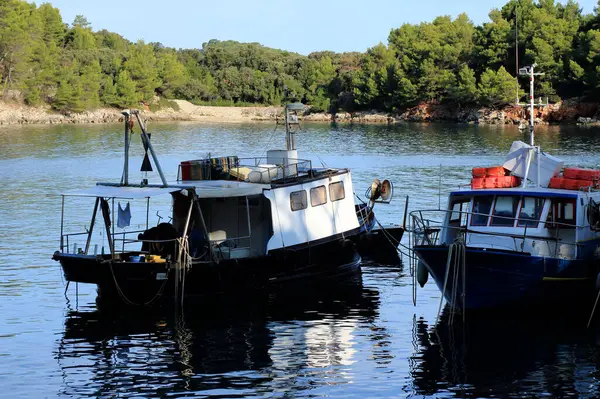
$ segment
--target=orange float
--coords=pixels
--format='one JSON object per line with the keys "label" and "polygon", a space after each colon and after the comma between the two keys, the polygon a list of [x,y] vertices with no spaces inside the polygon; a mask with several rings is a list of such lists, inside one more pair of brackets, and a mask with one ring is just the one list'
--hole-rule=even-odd
{"label": "orange float", "polygon": [[564,177],[557,177],[551,178],[550,182],[548,187],[557,189],[578,190],[582,188],[594,187],[595,185],[594,181],[587,180],[581,179],[569,178],[562,176]]}
{"label": "orange float", "polygon": [[521,184],[521,179],[516,176],[493,176],[484,178],[478,177],[472,178],[471,183],[471,189],[481,189],[502,188],[506,188],[517,187]]}
{"label": "orange float", "polygon": [[475,178],[493,177],[504,176],[508,175],[510,173],[502,166],[494,166],[490,167],[476,167],[472,169],[472,177]]}
{"label": "orange float", "polygon": [[565,168],[563,172],[563,177],[569,179],[576,179],[590,181],[595,181],[600,180],[600,170],[587,169],[581,168]]}

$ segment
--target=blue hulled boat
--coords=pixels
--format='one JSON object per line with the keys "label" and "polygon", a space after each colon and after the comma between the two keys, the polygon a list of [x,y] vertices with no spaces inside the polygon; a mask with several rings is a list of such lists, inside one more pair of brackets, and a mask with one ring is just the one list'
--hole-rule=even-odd
{"label": "blue hulled boat", "polygon": [[[573,306],[574,301],[593,295],[600,262],[600,170],[565,168],[562,161],[541,151],[540,147],[534,145],[533,120],[531,116],[530,124],[531,144],[514,141],[503,165],[484,168],[473,168],[471,186],[449,193],[447,210],[415,210],[410,214],[414,232],[411,244],[418,259],[417,274],[422,285],[430,275],[452,307],[467,309],[487,309],[536,304]],[[527,67],[527,73],[531,75],[531,115],[533,115],[533,67]]]}

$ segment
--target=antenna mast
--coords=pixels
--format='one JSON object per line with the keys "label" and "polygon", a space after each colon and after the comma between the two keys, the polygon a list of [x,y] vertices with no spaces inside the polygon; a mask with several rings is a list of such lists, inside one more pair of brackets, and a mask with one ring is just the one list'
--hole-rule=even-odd
{"label": "antenna mast", "polygon": [[[530,145],[534,147],[534,108],[536,105],[534,101],[534,76],[543,76],[545,73],[534,73],[534,68],[538,65],[535,63],[531,64],[533,65],[522,68],[518,70],[519,75],[528,75],[530,78],[530,100],[529,104],[530,110],[530,119],[529,123],[530,141]],[[547,106],[549,103],[542,103],[540,98],[539,106]],[[528,105],[526,104],[517,104],[520,105]]]}
{"label": "antenna mast", "polygon": [[516,60],[515,66],[515,70],[516,92],[516,102],[518,105],[519,101],[519,93],[518,70],[519,61],[518,50],[518,10],[517,5],[518,7],[518,1],[516,1],[515,4],[515,62]]}
{"label": "antenna mast", "polygon": [[[547,99],[545,104],[540,100],[538,104],[535,104],[534,99],[534,86],[535,76],[541,76],[545,73],[535,73],[534,68],[538,65],[534,62],[531,66],[527,66],[519,69],[517,74],[524,76],[529,76],[530,86],[529,104],[521,104],[517,102],[517,105],[525,106],[529,105],[530,109],[529,127],[530,137],[530,149],[528,153],[526,170],[525,171],[525,175],[523,179],[523,188],[527,188],[527,179],[529,174],[529,170],[535,156],[539,159],[541,151],[539,146],[535,146],[534,133],[534,106],[547,106],[548,104]],[[537,180],[536,185],[539,185],[541,172],[540,169],[540,163],[538,159],[537,166]]]}

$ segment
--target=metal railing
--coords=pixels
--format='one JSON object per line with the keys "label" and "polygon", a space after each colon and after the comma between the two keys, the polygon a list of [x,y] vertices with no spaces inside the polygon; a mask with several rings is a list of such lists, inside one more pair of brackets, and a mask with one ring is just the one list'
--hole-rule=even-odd
{"label": "metal railing", "polygon": [[[223,239],[208,240],[210,248],[219,260],[237,258],[252,256],[251,235],[239,237],[230,237]],[[176,243],[178,239],[158,240],[151,240],[139,239],[137,236],[147,230],[138,230],[134,231],[119,232],[111,235],[114,248],[114,254],[119,255],[125,253],[151,254],[141,249],[144,243],[167,243],[172,242]],[[63,245],[60,249],[62,253],[85,254],[84,247],[77,245],[77,242],[73,242],[73,251],[70,252],[72,237],[77,236],[85,236],[84,243],[87,241],[88,232],[83,232],[79,233],[73,233],[63,234],[61,238]],[[196,254],[199,259],[210,259],[210,253],[204,253],[190,254],[194,259]],[[97,248],[98,244],[94,244],[95,247],[93,255],[97,255]],[[105,255],[110,255],[110,248],[107,248]],[[132,248],[133,244],[137,247]],[[175,248],[177,251],[177,243]],[[135,238],[130,236],[135,235]]]}
{"label": "metal railing", "polygon": [[[193,163],[186,165],[179,164],[178,169],[177,180],[182,182],[184,176],[183,167],[190,167],[189,180],[228,180],[247,181],[266,184],[273,183],[284,183],[290,179],[296,178],[303,174],[308,174],[312,169],[312,161],[304,159],[281,158],[274,164],[267,161],[273,162],[273,157],[249,157],[247,158],[236,158],[235,161],[229,162],[216,163],[212,160],[219,158],[211,158],[193,161]],[[252,176],[249,175],[254,172]]]}
{"label": "metal railing", "polygon": [[[76,233],[62,234],[60,242],[61,242],[61,244],[60,248],[61,252],[70,253],[69,251],[70,247],[70,243],[69,239],[74,236],[81,236],[85,235],[87,237],[89,233],[87,232],[82,232],[80,233]],[[79,253],[78,249],[81,249],[81,247],[77,247],[76,242],[73,242],[74,246],[73,251],[73,253]]]}
{"label": "metal railing", "polygon": [[[495,244],[491,240],[487,242],[475,242],[477,238],[485,237],[492,238],[502,238],[504,243],[512,240],[512,250],[519,252],[525,252],[526,242],[528,246],[537,245],[547,245],[547,255],[558,256],[562,246],[569,246],[573,248],[572,257],[576,258],[582,244],[575,241],[565,241],[560,235],[566,231],[575,234],[575,230],[586,226],[556,222],[552,222],[552,227],[548,229],[554,236],[531,235],[531,227],[526,225],[514,227],[516,222],[530,222],[534,220],[515,217],[500,216],[474,212],[450,210],[430,209],[432,210],[418,210],[410,212],[411,224],[412,247],[422,245],[435,245],[450,244],[461,235],[467,245],[480,246],[484,247],[488,245],[493,248]],[[477,228],[487,228],[493,227],[506,228],[511,226],[486,226],[476,226],[460,225],[464,217],[469,216],[491,217],[495,219],[511,220],[513,228],[523,228],[523,233],[482,230]],[[448,214],[458,214],[459,218],[452,221],[459,223],[454,225],[449,220]],[[536,220],[536,231],[539,225],[547,226],[548,222]]]}

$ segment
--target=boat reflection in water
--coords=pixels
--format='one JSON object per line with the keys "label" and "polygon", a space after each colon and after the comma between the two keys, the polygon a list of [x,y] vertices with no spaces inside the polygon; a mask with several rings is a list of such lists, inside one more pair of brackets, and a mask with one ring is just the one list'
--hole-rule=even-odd
{"label": "boat reflection in water", "polygon": [[296,296],[288,298],[271,297],[215,305],[189,304],[175,316],[172,307],[144,312],[132,309],[119,310],[109,306],[67,312],[64,335],[59,340],[55,356],[61,369],[64,381],[60,396],[74,396],[113,397],[122,394],[159,396],[193,392],[224,397],[255,395],[277,392],[288,393],[311,388],[310,384],[299,383],[299,379],[309,377],[311,373],[326,374],[328,383],[346,383],[343,368],[329,367],[353,363],[353,332],[360,323],[371,323],[378,316],[379,291],[363,287],[361,278],[326,294]]}
{"label": "boat reflection in water", "polygon": [[558,319],[538,314],[468,314],[465,324],[458,314],[450,324],[451,312],[446,306],[438,322],[432,329],[424,319],[415,320],[413,334],[417,351],[409,360],[413,386],[409,388],[418,395],[437,396],[452,393],[458,396],[473,397],[562,397],[567,396],[600,398],[600,390],[597,384],[600,354],[597,345],[600,341],[599,326],[586,329],[587,315],[572,315]]}

